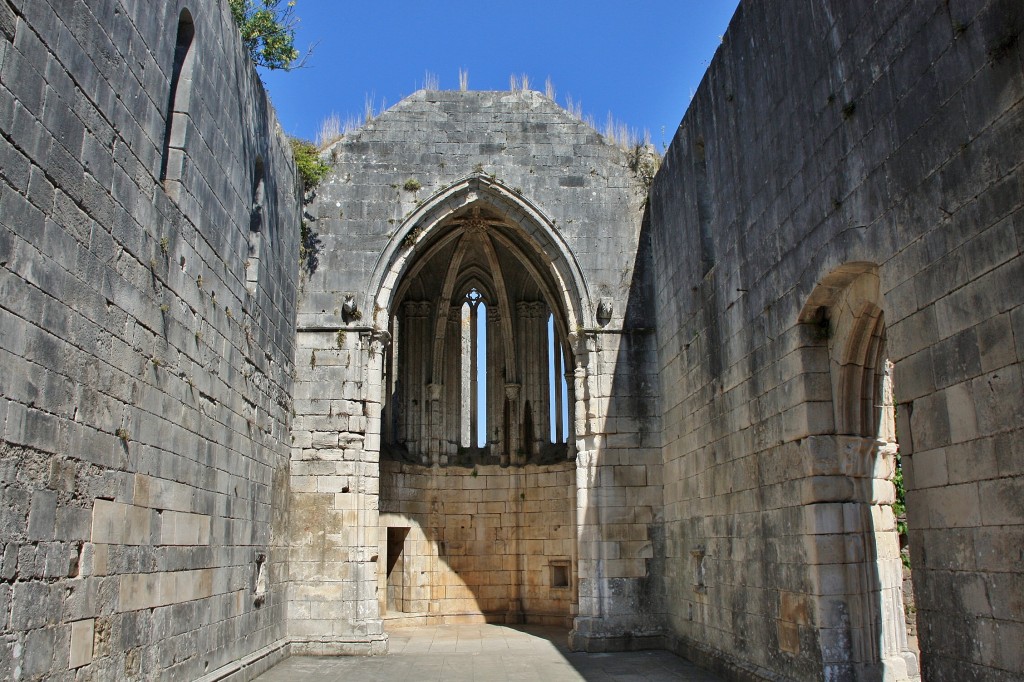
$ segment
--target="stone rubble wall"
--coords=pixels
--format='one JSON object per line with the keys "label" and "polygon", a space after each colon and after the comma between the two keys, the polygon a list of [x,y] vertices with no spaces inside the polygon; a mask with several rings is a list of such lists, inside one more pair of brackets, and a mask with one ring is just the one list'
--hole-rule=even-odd
{"label": "stone rubble wall", "polygon": [[[521,467],[481,465],[471,469],[456,467],[436,469],[385,461],[381,466],[380,560],[389,555],[386,527],[410,528],[402,558],[404,579],[395,581],[401,588],[399,608],[386,611],[389,625],[483,622],[535,623],[570,626],[575,602],[572,566],[575,553],[575,462]],[[552,585],[553,563],[567,568],[565,585]],[[377,586],[383,607],[388,585],[387,576],[381,571]],[[519,611],[509,611],[518,600]]]}
{"label": "stone rubble wall", "polygon": [[[298,197],[292,157],[224,2],[164,2],[3,0],[0,4],[0,582],[0,676],[5,679],[194,679],[281,651],[287,569],[279,552],[286,511],[299,221]],[[188,7],[195,23],[193,76],[184,132],[185,170],[172,200],[159,180],[179,12]],[[246,287],[256,157],[264,162],[263,244],[252,294]]]}
{"label": "stone rubble wall", "polygon": [[[670,635],[676,650],[739,675],[805,678],[854,675],[848,640],[855,601],[844,586],[887,577],[859,572],[872,558],[850,493],[824,492],[812,472],[822,466],[837,483],[844,467],[852,466],[850,442],[836,437],[835,395],[823,346],[830,326],[799,323],[813,292],[833,295],[822,282],[851,265],[876,267],[896,395],[897,437],[903,460],[923,677],[928,680],[1019,679],[1023,671],[1020,548],[1024,542],[1024,379],[1024,221],[1021,165],[1024,160],[1024,83],[1020,35],[1024,22],[1019,3],[805,2],[743,2],[654,179],[651,208],[663,414],[666,565]],[[876,531],[892,520],[880,511]],[[881,503],[892,493],[878,486]]]}

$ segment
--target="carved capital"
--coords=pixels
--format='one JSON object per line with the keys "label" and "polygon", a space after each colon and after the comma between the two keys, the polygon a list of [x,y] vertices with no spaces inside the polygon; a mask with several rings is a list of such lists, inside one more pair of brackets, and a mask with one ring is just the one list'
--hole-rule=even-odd
{"label": "carved capital", "polygon": [[585,362],[590,351],[595,351],[597,335],[591,332],[587,332],[582,330],[578,330],[567,334],[567,339],[577,360],[577,366],[581,361]]}
{"label": "carved capital", "polygon": [[438,383],[432,383],[427,385],[429,397],[431,400],[436,401],[441,399],[443,385]]}
{"label": "carved capital", "polygon": [[382,353],[391,340],[391,335],[388,331],[380,329],[372,329],[364,333],[369,350],[372,356]]}
{"label": "carved capital", "polygon": [[428,301],[407,301],[402,304],[406,317],[410,318],[421,317],[429,317],[431,310],[431,303]]}
{"label": "carved capital", "polygon": [[547,315],[547,307],[545,303],[541,301],[519,301],[516,306],[519,317],[524,319],[529,318],[538,318]]}
{"label": "carved capital", "polygon": [[517,383],[505,383],[505,390],[506,398],[510,401],[514,402],[518,401],[521,385]]}

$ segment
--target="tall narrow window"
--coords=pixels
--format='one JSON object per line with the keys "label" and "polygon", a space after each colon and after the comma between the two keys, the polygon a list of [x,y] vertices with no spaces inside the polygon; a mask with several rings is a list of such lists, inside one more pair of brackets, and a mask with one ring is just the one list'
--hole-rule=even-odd
{"label": "tall narrow window", "polygon": [[254,175],[252,191],[252,199],[250,208],[248,256],[246,263],[246,287],[250,294],[255,294],[258,288],[262,239],[265,219],[264,202],[264,164],[262,158],[257,158],[254,170]]}
{"label": "tall narrow window", "polygon": [[564,443],[568,441],[568,390],[566,378],[565,359],[564,352],[555,332],[553,315],[549,314],[547,326],[548,340],[548,376],[550,439],[550,443]]}
{"label": "tall narrow window", "polygon": [[461,375],[462,401],[462,411],[461,446],[466,447],[475,447],[483,448],[486,444],[487,412],[486,408],[487,380],[486,372],[487,362],[486,344],[487,340],[486,317],[486,304],[481,293],[473,287],[466,295],[461,314],[462,326],[462,371]]}
{"label": "tall narrow window", "polygon": [[182,178],[184,167],[184,152],[188,119],[189,97],[192,81],[192,68],[194,60],[194,52],[192,46],[195,30],[192,17],[188,10],[182,10],[179,18],[173,63],[170,82],[169,102],[167,111],[160,178],[168,192],[173,192]]}

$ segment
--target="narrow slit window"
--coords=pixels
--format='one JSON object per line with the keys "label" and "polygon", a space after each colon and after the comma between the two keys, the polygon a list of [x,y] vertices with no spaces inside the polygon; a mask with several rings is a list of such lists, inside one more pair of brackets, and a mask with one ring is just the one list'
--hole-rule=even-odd
{"label": "narrow slit window", "polygon": [[265,189],[264,184],[264,166],[262,158],[257,158],[254,168],[254,174],[250,212],[250,222],[248,253],[248,258],[246,262],[246,286],[250,294],[255,294],[258,287],[264,223],[265,219],[264,204]]}
{"label": "narrow slit window", "polygon": [[188,10],[182,10],[179,17],[170,82],[168,107],[167,111],[161,163],[160,180],[164,183],[165,189],[171,189],[167,183],[175,183],[181,180],[184,167],[184,152],[194,57],[192,48],[195,31],[193,20]]}

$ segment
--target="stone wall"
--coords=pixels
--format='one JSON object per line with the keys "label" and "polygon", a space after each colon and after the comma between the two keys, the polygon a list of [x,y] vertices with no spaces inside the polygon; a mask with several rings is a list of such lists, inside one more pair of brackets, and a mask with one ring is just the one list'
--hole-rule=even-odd
{"label": "stone wall", "polygon": [[[199,678],[281,650],[287,570],[278,549],[286,515],[288,436],[295,311],[298,198],[290,153],[224,3],[4,0],[0,5],[0,515],[0,677],[7,679]],[[174,74],[181,13],[188,8],[195,37]],[[255,175],[262,164],[262,190]]]}
{"label": "stone wall", "polygon": [[891,611],[894,580],[892,537],[892,453],[850,419],[880,394],[858,391],[851,377],[878,378],[879,362],[852,359],[859,338],[895,363],[896,434],[903,461],[923,676],[928,680],[1017,679],[1024,668],[1019,550],[1024,536],[1024,461],[1022,457],[1024,297],[1021,167],[1024,113],[1020,3],[794,2],[778,1],[742,3],[655,179],[651,205],[664,433],[666,560],[670,636],[678,651],[738,674],[849,679],[854,675],[913,675],[913,657],[897,647],[899,610]]}
{"label": "stone wall", "polygon": [[[384,640],[378,602],[380,454],[382,408],[387,397],[382,378],[393,349],[389,346],[395,291],[444,228],[477,208],[506,223],[505,233],[529,264],[546,284],[572,353],[568,368],[575,402],[569,412],[574,432],[570,450],[576,454],[576,537],[580,550],[573,580],[579,587],[581,643],[659,629],[654,545],[660,542],[660,449],[650,301],[650,251],[642,229],[645,187],[632,157],[536,92],[430,92],[417,92],[325,151],[333,167],[309,208],[310,226],[322,245],[318,268],[305,284],[299,312],[295,427],[292,469],[292,584],[289,632],[313,651],[383,650]],[[426,400],[438,387],[419,377]],[[520,377],[499,377],[514,394]]]}
{"label": "stone wall", "polygon": [[[384,461],[381,466],[379,598],[389,624],[411,624],[473,622],[537,623],[570,626],[576,600],[573,568],[575,551],[575,463],[520,467],[480,466],[469,469],[461,467],[433,468]],[[390,538],[387,529],[408,529],[408,533],[392,530]]]}

